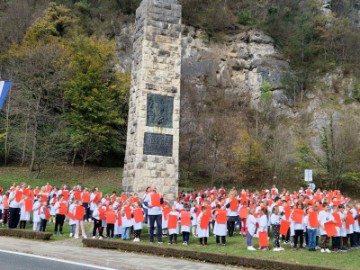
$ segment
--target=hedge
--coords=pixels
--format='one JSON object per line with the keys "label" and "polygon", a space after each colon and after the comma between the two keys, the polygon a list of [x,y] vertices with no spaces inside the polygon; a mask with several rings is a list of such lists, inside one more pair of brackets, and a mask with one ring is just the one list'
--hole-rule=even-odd
{"label": "hedge", "polygon": [[126,251],[152,254],[153,255],[170,257],[191,259],[205,262],[225,265],[240,266],[248,268],[276,270],[306,270],[310,269],[319,270],[333,270],[337,268],[326,267],[314,265],[309,265],[297,264],[272,260],[246,257],[222,254],[218,254],[207,252],[178,249],[166,246],[152,245],[121,241],[89,239],[83,239],[82,242],[84,246],[89,247],[107,249],[113,249]]}
{"label": "hedge", "polygon": [[15,237],[31,239],[42,240],[50,240],[52,233],[48,232],[41,232],[28,230],[22,229],[16,229],[0,228],[0,236],[4,236]]}

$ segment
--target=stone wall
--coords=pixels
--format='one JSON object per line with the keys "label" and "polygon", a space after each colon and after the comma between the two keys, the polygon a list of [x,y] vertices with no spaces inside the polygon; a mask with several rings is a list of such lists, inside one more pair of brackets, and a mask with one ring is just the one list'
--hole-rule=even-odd
{"label": "stone wall", "polygon": [[[136,28],[134,37],[133,52],[132,81],[130,92],[128,127],[125,163],[122,185],[125,192],[133,192],[144,193],[146,187],[155,184],[160,192],[167,194],[169,200],[174,200],[178,189],[179,167],[178,157],[179,149],[180,90],[181,52],[181,7],[176,0],[143,0],[136,13]],[[147,141],[143,142],[146,135]],[[166,152],[161,148],[166,148]]]}

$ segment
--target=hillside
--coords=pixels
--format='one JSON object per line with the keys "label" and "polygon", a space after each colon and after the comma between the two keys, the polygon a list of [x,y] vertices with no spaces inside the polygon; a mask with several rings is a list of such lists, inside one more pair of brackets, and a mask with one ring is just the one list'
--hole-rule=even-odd
{"label": "hillside", "polygon": [[[360,183],[360,87],[359,74],[360,47],[359,1],[317,0],[305,1],[283,0],[270,1],[232,0],[178,0],[183,6],[181,148],[181,185],[190,187],[194,183],[233,185],[238,182],[260,187],[271,182],[295,187],[302,184],[303,169],[314,169],[317,187],[358,190]],[[9,101],[0,116],[0,155],[4,164],[28,166],[31,171],[41,171],[51,164],[62,162],[76,165],[121,166],[124,158],[127,111],[127,103],[131,66],[132,36],[134,29],[134,12],[141,1],[131,0],[31,1],[9,0],[0,3],[0,22],[5,26],[0,35],[0,79],[11,79],[14,83]]]}

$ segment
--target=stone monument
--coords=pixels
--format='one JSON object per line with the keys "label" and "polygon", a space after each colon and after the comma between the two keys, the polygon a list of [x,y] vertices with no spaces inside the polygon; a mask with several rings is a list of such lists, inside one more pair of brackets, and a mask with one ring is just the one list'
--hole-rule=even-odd
{"label": "stone monument", "polygon": [[176,0],[143,0],[136,12],[136,28],[133,47],[132,79],[130,93],[126,153],[122,185],[123,191],[144,194],[146,187],[155,184],[160,192],[167,195],[168,200],[174,201],[178,191],[179,167],[179,132],[180,110],[180,83],[181,61],[181,7]]}

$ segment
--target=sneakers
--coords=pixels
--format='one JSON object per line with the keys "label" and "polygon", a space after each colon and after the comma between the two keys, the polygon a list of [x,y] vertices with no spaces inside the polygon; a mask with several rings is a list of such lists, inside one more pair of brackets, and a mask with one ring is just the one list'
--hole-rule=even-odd
{"label": "sneakers", "polygon": [[189,244],[185,241],[184,240],[183,245],[187,245]]}
{"label": "sneakers", "polygon": [[254,247],[250,246],[248,246],[247,249],[249,251],[256,251],[256,249]]}
{"label": "sneakers", "polygon": [[324,253],[325,251],[325,249],[321,249],[321,251],[319,252]]}
{"label": "sneakers", "polygon": [[328,249],[325,249],[325,252],[330,253],[332,252]]}
{"label": "sneakers", "polygon": [[70,239],[73,235],[73,233],[70,233],[69,235]]}
{"label": "sneakers", "polygon": [[93,236],[92,239],[95,239],[97,237]]}
{"label": "sneakers", "polygon": [[140,239],[138,238],[136,238],[132,241],[135,242],[140,242]]}
{"label": "sneakers", "polygon": [[276,247],[276,248],[273,249],[273,251],[281,251],[281,249]]}
{"label": "sneakers", "polygon": [[163,244],[163,242],[158,242],[158,244]]}
{"label": "sneakers", "polygon": [[280,251],[286,250],[285,249],[281,247],[278,248],[279,250]]}
{"label": "sneakers", "polygon": [[102,240],[104,238],[100,236],[99,239],[100,240]]}

